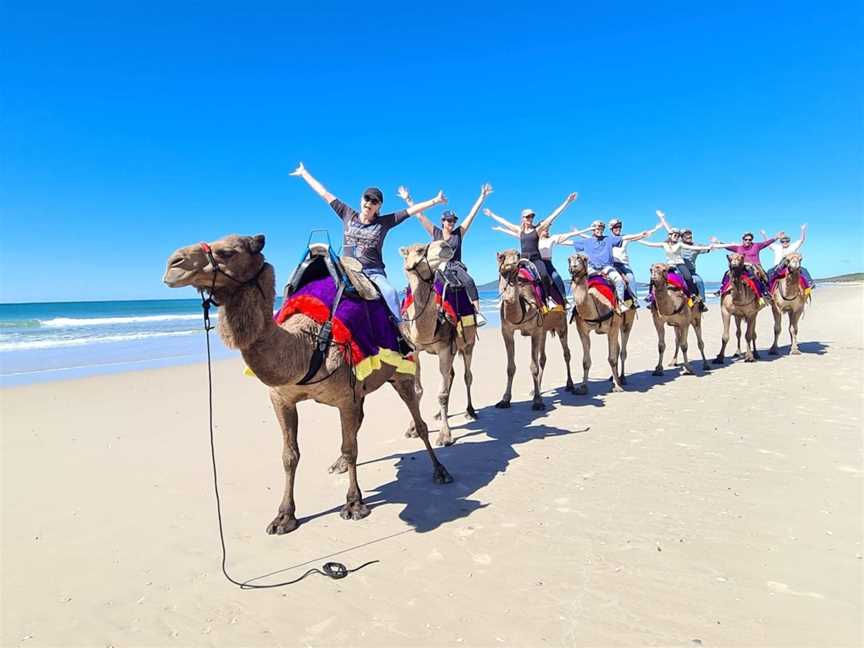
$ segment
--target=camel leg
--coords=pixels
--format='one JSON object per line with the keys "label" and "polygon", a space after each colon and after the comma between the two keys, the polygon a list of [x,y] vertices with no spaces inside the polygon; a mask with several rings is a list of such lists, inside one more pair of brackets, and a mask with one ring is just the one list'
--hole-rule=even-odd
{"label": "camel leg", "polygon": [[409,409],[418,435],[423,442],[433,464],[433,481],[438,484],[451,483],[453,479],[438,458],[429,441],[428,428],[420,415],[419,402],[414,391],[413,382],[409,377],[402,378],[398,376],[392,384],[397,393]]}
{"label": "camel leg", "polygon": [[619,378],[622,385],[626,384],[625,363],[627,356],[627,347],[634,320],[636,318],[628,320],[626,314],[622,322],[620,352],[620,363]]}
{"label": "camel leg", "polygon": [[515,363],[515,349],[513,331],[502,326],[502,335],[504,339],[506,354],[507,352],[507,384],[505,392],[501,400],[494,406],[497,408],[509,408],[512,396],[512,383],[516,368]]}
{"label": "camel leg", "polygon": [[[340,511],[340,516],[344,519],[359,520],[369,515],[370,511],[363,501],[361,492],[358,485],[356,463],[358,451],[357,442],[357,434],[364,416],[363,410],[364,398],[357,403],[352,402],[339,408],[342,431],[342,441],[341,454],[346,464],[349,478],[349,486],[346,497],[346,503]],[[412,384],[411,389],[415,389]]]}
{"label": "camel leg", "polygon": [[[758,310],[752,317],[751,319],[748,319],[748,333],[752,333],[749,337],[749,339],[752,355],[754,359],[760,359],[760,356],[756,346],[757,333],[756,322],[758,314]],[[751,320],[752,322],[752,329],[751,326]]]}
{"label": "camel leg", "polygon": [[618,371],[618,365],[620,354],[620,333],[621,323],[611,325],[608,335],[608,353],[607,357],[612,373],[613,383],[612,392],[622,392],[623,388],[621,384],[621,378]]}
{"label": "camel leg", "polygon": [[571,352],[569,348],[567,324],[566,321],[562,331],[559,331],[559,339],[561,344],[567,371],[567,381],[565,390],[571,393],[575,393],[575,388],[572,380],[571,367]]}
{"label": "camel leg", "polygon": [[295,515],[295,505],[293,491],[296,471],[300,456],[299,448],[297,440],[298,426],[298,418],[296,404],[283,402],[271,392],[271,401],[283,434],[283,452],[282,457],[285,480],[283,497],[278,509],[277,515],[267,526],[265,533],[281,535],[293,531],[298,525]]}
{"label": "camel leg", "polygon": [[678,356],[680,348],[677,342],[677,334],[676,336],[676,345],[674,351],[673,356],[668,365],[670,367],[674,367],[678,366]]}
{"label": "camel leg", "polygon": [[[422,397],[424,392],[421,380],[421,374],[420,351],[418,350],[415,354],[415,364],[414,389],[418,404],[422,402]],[[418,435],[413,418],[405,434],[405,438],[416,438]],[[344,472],[344,468],[343,470],[337,472]],[[332,468],[330,472],[334,472]]]}
{"label": "camel leg", "polygon": [[789,312],[789,329],[791,341],[790,354],[797,355],[801,353],[797,342],[798,326],[798,322],[802,312],[801,310],[793,310]]}
{"label": "camel leg", "polygon": [[[782,313],[775,303],[777,302],[772,302],[772,313],[774,320],[774,326],[773,330],[774,336],[773,343],[769,350],[769,355],[779,355],[778,344],[778,340],[782,326]],[[791,316],[790,321],[791,323]]]}
{"label": "camel leg", "polygon": [[441,426],[438,436],[436,440],[436,445],[452,445],[453,441],[449,425],[448,415],[449,399],[450,392],[455,375],[453,367],[455,360],[455,356],[448,346],[448,349],[439,351],[439,368],[442,379],[442,385],[438,397]]}
{"label": "camel leg", "polygon": [[665,339],[665,332],[664,323],[654,310],[652,310],[652,315],[653,321],[658,337],[658,362],[652,374],[654,376],[663,376],[663,356],[666,348]]}
{"label": "camel leg", "polygon": [[542,330],[542,327],[537,327],[541,330],[535,332],[531,337],[531,364],[530,368],[534,385],[534,393],[532,403],[532,410],[541,410],[545,409],[541,394],[542,368],[540,362],[542,357],[545,363],[545,344],[546,332]]}
{"label": "camel leg", "polygon": [[721,314],[723,330],[721,341],[721,348],[719,353],[712,363],[721,365],[724,364],[724,357],[725,351],[729,338],[729,334],[731,318],[730,314],[726,309],[721,307]]}
{"label": "camel leg", "polygon": [[471,369],[474,345],[472,344],[467,346],[462,352],[462,357],[464,364],[464,379],[466,387],[467,400],[466,415],[472,419],[477,419],[478,415],[473,407],[471,395],[471,388],[473,380],[473,375]]}
{"label": "camel leg", "polygon": [[704,371],[710,371],[710,366],[707,361],[704,350],[704,343],[702,337],[701,316],[697,316],[692,323],[692,326],[696,335],[698,349],[699,349],[702,360],[702,367]]}
{"label": "camel leg", "polygon": [[[742,355],[741,348],[741,341],[742,325],[741,327],[742,317],[739,315],[735,315],[736,333],[737,344],[736,357],[740,357]],[[745,334],[745,344],[747,342]]]}
{"label": "camel leg", "polygon": [[575,393],[578,395],[588,395],[588,376],[591,365],[590,340],[590,331],[577,327],[582,347],[583,355],[582,363],[583,371],[583,376],[581,384],[576,388]]}
{"label": "camel leg", "polygon": [[745,342],[746,352],[744,356],[745,362],[754,362],[756,358],[754,356],[752,350],[755,346],[755,339],[752,346],[751,344],[751,338],[755,336],[755,331],[751,330],[755,328],[755,318],[747,318],[746,322],[747,326],[745,337]]}
{"label": "camel leg", "polygon": [[689,363],[689,360],[687,355],[689,330],[689,324],[685,323],[683,325],[675,327],[676,343],[676,347],[681,349],[683,362],[683,373],[689,375],[693,375],[693,371]]}

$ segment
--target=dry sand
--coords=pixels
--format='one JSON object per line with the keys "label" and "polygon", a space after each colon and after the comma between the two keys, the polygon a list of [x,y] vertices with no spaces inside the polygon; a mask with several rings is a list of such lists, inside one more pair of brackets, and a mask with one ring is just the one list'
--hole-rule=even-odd
{"label": "dry sand", "polygon": [[[325,471],[338,454],[340,436],[336,411],[313,403],[300,405],[301,459],[296,490],[301,527],[287,537],[265,535],[282,491],[281,438],[264,387],[241,374],[239,359],[215,365],[216,432],[229,570],[240,581],[272,574],[258,582],[292,579],[330,559],[353,565],[380,560],[338,582],[316,575],[288,588],[244,592],[223,579],[209,462],[205,367],[197,365],[2,390],[2,645],[8,646],[506,645],[861,646],[862,632],[862,385],[864,290],[861,286],[819,288],[801,327],[802,356],[785,355],[749,365],[739,361],[697,377],[680,376],[677,369],[653,379],[656,335],[643,309],[631,342],[628,393],[609,394],[604,338],[595,338],[591,393],[583,398],[560,392],[564,371],[557,342],[550,339],[545,413],[530,411],[527,339],[517,344],[517,376],[512,410],[493,409],[504,388],[504,348],[497,330],[484,330],[475,365],[475,398],[481,417],[476,423],[463,420],[464,389],[458,377],[453,399],[455,445],[438,453],[457,481],[437,487],[419,441],[402,437],[409,417],[393,391],[385,388],[370,398],[360,438],[360,483],[373,514],[358,523],[339,519],[348,479]],[[424,412],[431,427],[438,377],[429,362]],[[708,352],[719,348],[719,308],[714,306],[706,321]],[[760,349],[769,346],[770,313],[760,316]],[[572,342],[578,376],[581,353]]]}

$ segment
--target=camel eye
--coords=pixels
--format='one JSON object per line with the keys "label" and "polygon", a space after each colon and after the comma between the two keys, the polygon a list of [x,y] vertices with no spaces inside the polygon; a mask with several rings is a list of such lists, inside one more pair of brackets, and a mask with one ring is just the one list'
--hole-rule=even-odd
{"label": "camel eye", "polygon": [[236,254],[236,251],[232,249],[220,249],[215,252],[216,256],[222,259],[226,259],[230,258]]}

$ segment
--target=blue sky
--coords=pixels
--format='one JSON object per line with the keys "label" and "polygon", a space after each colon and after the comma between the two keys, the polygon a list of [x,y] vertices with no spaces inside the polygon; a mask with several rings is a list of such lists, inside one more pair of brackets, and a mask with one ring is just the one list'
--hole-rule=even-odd
{"label": "blue sky", "polygon": [[[797,232],[802,221],[810,223],[805,262],[816,277],[862,270],[862,179],[862,11],[859,3],[616,3],[592,3],[575,6],[436,3],[434,7],[327,3],[26,3],[7,0],[0,11],[2,179],[0,183],[0,300],[18,301],[191,297],[160,285],[164,261],[175,247],[233,232],[267,234],[267,255],[285,281],[311,228],[325,226],[338,238],[338,223],[321,200],[289,173],[300,159],[335,194],[354,204],[365,186],[375,184],[385,190],[385,208],[397,208],[396,187],[405,182],[420,199],[444,188],[455,211],[464,215],[485,180],[496,188],[486,204],[513,220],[523,207],[549,212],[572,190],[581,197],[559,221],[562,229],[618,215],[630,232],[654,225],[654,209],[665,209],[672,224],[693,226],[697,239],[737,239],[744,229]],[[465,243],[465,260],[479,282],[494,278],[494,252],[511,244],[481,215]],[[395,284],[403,284],[397,247],[426,239],[418,223],[409,221],[388,236],[384,257]],[[703,277],[718,279],[726,259],[718,252],[699,259]],[[660,252],[636,248],[631,255],[639,279]],[[555,262],[563,269],[567,253],[561,251]]]}

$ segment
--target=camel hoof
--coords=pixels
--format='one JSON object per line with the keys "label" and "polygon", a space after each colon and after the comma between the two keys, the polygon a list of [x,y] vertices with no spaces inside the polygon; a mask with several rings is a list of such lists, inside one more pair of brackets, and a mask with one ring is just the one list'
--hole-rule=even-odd
{"label": "camel hoof", "polygon": [[744,362],[747,363],[751,363],[756,361],[756,359],[755,357],[751,355],[747,355],[746,357],[745,355]]}
{"label": "camel hoof", "polygon": [[574,385],[572,383],[568,383],[566,387],[565,386],[565,391],[575,394],[576,393],[576,389]]}
{"label": "camel hoof", "polygon": [[536,401],[532,403],[532,410],[538,411],[541,410],[545,410],[546,406],[545,405],[542,401]]}
{"label": "camel hoof", "polygon": [[791,355],[801,355],[801,351],[796,347],[797,348],[793,348],[790,352]]}
{"label": "camel hoof", "polygon": [[772,348],[768,351],[769,355],[776,356],[780,355],[779,352],[780,351],[776,348]]}
{"label": "camel hoof", "polygon": [[270,535],[281,535],[289,533],[295,530],[299,524],[294,516],[288,516],[280,514],[267,526],[266,533]]}
{"label": "camel hoof", "polygon": [[441,420],[441,415],[440,411],[439,411],[435,413],[433,417],[434,420],[439,421]]}
{"label": "camel hoof", "polygon": [[361,501],[348,503],[341,508],[340,515],[344,520],[359,520],[368,516],[370,512],[367,506]]}
{"label": "camel hoof", "polygon": [[466,416],[469,418],[476,420],[479,416],[472,406],[468,406],[466,410]]}
{"label": "camel hoof", "polygon": [[667,367],[673,368],[679,366],[677,361],[672,361],[667,364]]}
{"label": "camel hoof", "polygon": [[330,474],[341,474],[345,473],[348,469],[348,461],[343,457],[341,457],[329,467],[328,472]]}
{"label": "camel hoof", "polygon": [[582,384],[577,387],[576,388],[574,392],[577,395],[587,395],[588,393],[588,389],[587,385]]}
{"label": "camel hoof", "polygon": [[405,435],[406,438],[416,438],[419,436],[417,431],[415,427],[411,426],[406,430]]}
{"label": "camel hoof", "polygon": [[663,376],[663,372],[664,373],[662,368],[657,368],[652,372],[652,376],[654,376],[658,377]]}
{"label": "camel hoof", "polygon": [[620,393],[626,391],[619,385],[617,384],[613,385],[611,392],[616,393]]}
{"label": "camel hoof", "polygon": [[440,447],[448,446],[453,445],[454,442],[452,437],[449,433],[447,434],[439,433],[436,439],[435,444]]}
{"label": "camel hoof", "polygon": [[439,484],[453,483],[453,478],[442,464],[438,464],[435,469],[433,475],[433,479],[434,483]]}
{"label": "camel hoof", "polygon": [[692,368],[687,365],[684,365],[682,369],[682,374],[685,375],[695,375],[692,369]]}
{"label": "camel hoof", "polygon": [[722,357],[718,357],[713,360],[712,361],[713,364],[718,365],[722,365],[724,364],[724,360]]}
{"label": "camel hoof", "polygon": [[495,404],[496,409],[497,408],[502,409],[506,409],[511,407],[510,402],[509,400],[502,400]]}

